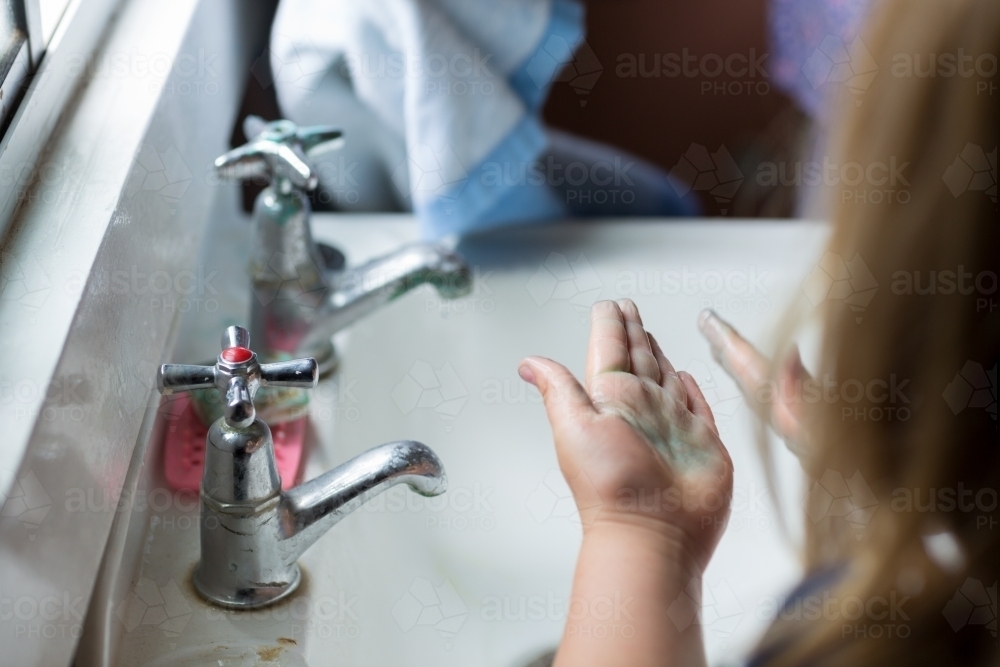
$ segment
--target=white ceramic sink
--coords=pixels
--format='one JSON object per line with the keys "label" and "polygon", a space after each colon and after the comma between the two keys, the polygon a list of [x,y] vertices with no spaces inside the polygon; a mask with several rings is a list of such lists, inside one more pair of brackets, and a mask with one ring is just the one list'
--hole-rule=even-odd
{"label": "white ceramic sink", "polygon": [[[406,665],[410,667],[516,667],[555,647],[561,632],[581,528],[558,470],[548,425],[537,393],[517,378],[517,361],[529,353],[550,356],[582,373],[589,306],[599,298],[632,297],[673,363],[697,376],[712,403],[737,471],[732,522],[705,577],[704,631],[712,664],[739,658],[765,626],[768,603],[792,585],[801,573],[791,547],[782,539],[754,447],[751,417],[732,384],[714,364],[694,325],[699,309],[710,304],[754,340],[766,344],[769,329],[816,262],[826,231],[818,225],[801,223],[609,222],[503,232],[460,247],[475,268],[476,288],[467,299],[444,302],[424,286],[337,336],[340,372],[315,390],[308,477],[383,442],[411,438],[430,445],[445,463],[450,489],[443,497],[426,500],[398,486],[350,516],[319,540],[302,559],[307,580],[300,593],[277,607],[257,612],[226,612],[202,604],[188,584],[198,551],[196,504],[174,500],[129,528],[144,534],[125,600],[115,606],[111,665]],[[354,263],[413,239],[414,223],[403,216],[317,216],[314,226],[318,239],[340,246]],[[783,495],[792,496],[801,482],[795,462],[787,455],[779,457]],[[157,446],[150,447],[148,485],[162,488]],[[628,605],[609,624],[608,632],[628,632]]]}

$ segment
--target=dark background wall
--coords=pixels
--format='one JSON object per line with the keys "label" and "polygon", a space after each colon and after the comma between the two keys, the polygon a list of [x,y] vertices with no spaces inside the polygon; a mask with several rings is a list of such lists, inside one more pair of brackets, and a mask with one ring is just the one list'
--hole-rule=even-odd
{"label": "dark background wall", "polygon": [[[591,0],[587,2],[586,43],[577,53],[573,66],[583,73],[574,80],[555,82],[543,113],[549,125],[620,147],[670,171],[694,143],[714,152],[725,146],[746,177],[731,201],[720,201],[704,190],[694,190],[686,196],[698,197],[704,215],[788,216],[794,204],[794,193],[787,188],[761,191],[753,182],[752,172],[761,161],[796,150],[804,121],[787,98],[757,69],[735,77],[725,71],[713,76],[716,67],[730,60],[737,73],[752,56],[765,71],[769,63],[766,8],[768,0]],[[232,145],[243,144],[242,118],[250,112],[271,120],[280,116],[272,85],[261,85],[270,73],[265,51],[255,65],[256,76],[249,76],[243,106],[232,136]],[[244,204],[248,212],[261,184],[244,183]],[[683,56],[688,55],[687,71],[675,72],[672,64],[683,66]],[[317,210],[330,208],[319,201],[313,201]]]}
{"label": "dark background wall", "polygon": [[[766,0],[600,0],[587,3],[587,43],[603,69],[587,94],[580,94],[571,83],[557,81],[545,108],[545,118],[553,126],[621,147],[670,171],[693,142],[714,152],[723,144],[738,163],[745,163],[748,156],[768,151],[781,125],[789,123],[790,101],[757,71],[753,76],[708,75],[735,53],[749,56],[751,51],[767,66]],[[688,62],[688,72],[697,71],[695,77],[666,71],[664,54],[683,57],[685,48],[698,59]],[[719,214],[723,208],[732,216],[732,206],[719,204],[704,191],[693,193],[701,197],[705,214]],[[632,61],[638,63],[641,54],[644,71],[628,77],[626,67]],[[737,73],[742,63],[737,56],[731,62]],[[751,203],[740,214],[756,214]],[[656,54],[660,54],[658,72]],[[591,82],[582,80],[584,88]]]}

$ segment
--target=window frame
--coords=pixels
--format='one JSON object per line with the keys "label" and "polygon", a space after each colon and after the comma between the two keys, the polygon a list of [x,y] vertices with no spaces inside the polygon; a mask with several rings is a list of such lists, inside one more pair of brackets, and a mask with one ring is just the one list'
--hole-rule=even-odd
{"label": "window frame", "polygon": [[0,88],[3,92],[3,99],[9,102],[0,107],[0,134],[6,129],[6,125],[16,110],[24,85],[44,55],[44,41],[41,26],[40,0],[0,0],[11,3],[15,27],[15,36],[9,49],[0,55]]}
{"label": "window frame", "polygon": [[[70,0],[57,24],[49,42],[45,45],[42,32],[39,0],[14,0],[15,20],[25,36],[13,63],[4,74],[3,85],[5,98],[10,94],[14,100],[5,119],[0,119],[0,242],[5,236],[10,223],[36,175],[39,160],[67,104],[72,100],[74,92],[84,80],[87,68],[79,66],[80,60],[89,61],[107,33],[111,20],[124,0]],[[16,79],[7,80],[15,66],[21,68]]]}

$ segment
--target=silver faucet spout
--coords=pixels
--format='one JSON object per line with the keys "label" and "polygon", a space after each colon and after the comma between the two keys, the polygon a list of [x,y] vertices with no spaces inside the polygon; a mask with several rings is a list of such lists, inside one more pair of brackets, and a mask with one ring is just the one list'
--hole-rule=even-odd
{"label": "silver faucet spout", "polygon": [[235,180],[252,176],[270,178],[272,183],[257,196],[252,217],[256,232],[248,269],[253,293],[249,329],[263,358],[313,357],[318,360],[321,376],[335,368],[336,360],[331,335],[411,289],[427,282],[435,285],[443,298],[458,298],[471,291],[471,273],[463,260],[446,246],[431,244],[413,244],[361,266],[338,272],[328,272],[310,228],[311,207],[306,193],[316,187],[319,180],[311,163],[311,154],[341,144],[340,132],[330,127],[299,127],[286,119],[268,123],[251,115],[243,128],[251,142],[219,157],[214,164],[220,177]]}
{"label": "silver faucet spout", "polygon": [[226,414],[210,427],[206,440],[205,466],[201,486],[201,557],[191,576],[194,587],[208,601],[228,608],[245,609],[269,605],[295,592],[302,578],[297,560],[317,539],[367,500],[398,484],[406,484],[420,495],[433,496],[446,492],[446,478],[442,462],[428,446],[414,441],[399,441],[376,447],[314,479],[283,492],[270,429],[255,413],[254,399],[258,389],[267,386],[301,388],[316,387],[319,366],[313,358],[261,364],[249,346],[250,334],[236,325],[227,329],[222,338],[222,351],[213,367],[164,364],[158,374],[158,387],[163,394],[214,386],[226,395]]}
{"label": "silver faucet spout", "polygon": [[296,354],[315,356],[334,334],[407,292],[423,284],[432,284],[443,298],[457,298],[468,294],[472,288],[472,278],[468,266],[461,257],[443,245],[422,243],[405,246],[391,253],[377,258],[357,267],[347,269],[332,277],[333,288],[327,297],[322,313],[315,319]]}
{"label": "silver faucet spout", "polygon": [[374,448],[312,480],[283,493],[280,512],[286,544],[285,553],[290,565],[322,535],[368,500],[399,484],[406,484],[416,493],[426,496],[435,496],[445,492],[447,484],[443,466],[434,452],[424,444],[413,441],[398,441]]}

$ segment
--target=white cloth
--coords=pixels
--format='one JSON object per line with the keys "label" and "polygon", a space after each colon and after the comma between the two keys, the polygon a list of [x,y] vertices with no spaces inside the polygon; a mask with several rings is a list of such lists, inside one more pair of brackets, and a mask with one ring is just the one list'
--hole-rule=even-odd
{"label": "white cloth", "polygon": [[[271,73],[283,115],[301,124],[330,123],[345,128],[344,151],[328,155],[318,169],[326,195],[338,208],[350,210],[414,209],[428,237],[467,230],[488,218],[494,225],[505,217],[495,209],[508,193],[501,188],[483,188],[469,175],[486,160],[531,162],[546,148],[547,140],[538,116],[549,86],[582,38],[582,8],[571,0],[282,0],[271,32]],[[518,216],[551,217],[563,210],[546,191],[531,192],[517,210]]]}

